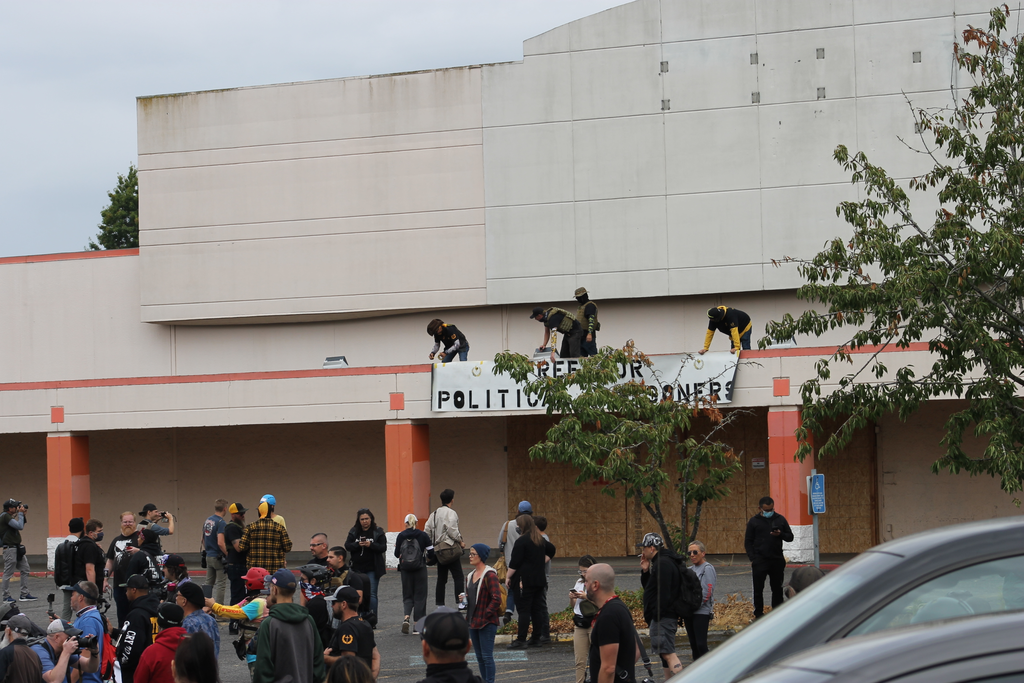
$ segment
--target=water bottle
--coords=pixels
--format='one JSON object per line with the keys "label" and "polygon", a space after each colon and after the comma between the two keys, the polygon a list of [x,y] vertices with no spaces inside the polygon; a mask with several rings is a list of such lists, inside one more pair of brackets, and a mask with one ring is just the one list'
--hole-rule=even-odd
{"label": "water bottle", "polygon": [[458,608],[460,610],[465,610],[467,607],[467,596],[465,592],[464,592],[459,595]]}

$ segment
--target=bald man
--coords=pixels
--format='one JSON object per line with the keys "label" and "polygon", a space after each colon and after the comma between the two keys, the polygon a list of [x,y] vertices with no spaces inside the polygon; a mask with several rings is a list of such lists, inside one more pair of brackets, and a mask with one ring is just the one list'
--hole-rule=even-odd
{"label": "bald man", "polygon": [[630,611],[618,597],[614,597],[615,572],[609,564],[594,564],[587,570],[585,580],[587,596],[601,611],[592,625],[590,659],[592,669],[598,669],[596,683],[613,683],[617,681],[636,682],[635,663],[639,656],[636,632]]}

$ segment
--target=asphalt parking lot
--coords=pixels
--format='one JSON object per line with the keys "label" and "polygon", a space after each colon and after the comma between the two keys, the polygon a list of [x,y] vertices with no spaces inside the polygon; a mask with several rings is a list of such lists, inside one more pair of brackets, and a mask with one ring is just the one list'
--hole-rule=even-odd
{"label": "asphalt parking lot", "polygon": [[[380,616],[375,635],[382,659],[380,680],[398,683],[414,683],[425,676],[419,637],[400,633],[403,616],[400,581],[396,572],[390,570],[379,586]],[[497,681],[575,682],[572,644],[570,640],[535,649],[508,651],[504,644],[495,644]],[[715,592],[720,599],[731,593],[738,593],[747,598],[751,596],[750,569],[744,556],[726,556],[708,557],[717,570],[719,582]],[[553,613],[568,605],[568,590],[576,581],[577,571],[574,561],[557,560],[552,567],[549,592],[549,608]],[[249,683],[247,667],[234,653],[225,624],[221,626],[220,676],[223,683]],[[45,596],[54,590],[51,579],[35,578],[30,585],[32,593],[39,597],[39,601],[20,604],[21,609],[37,623],[45,626],[47,621]],[[638,560],[631,558],[615,558],[607,561],[616,569],[616,587],[625,590],[640,589]],[[685,666],[691,662],[689,649],[683,636],[678,639],[677,651]],[[436,573],[431,568],[429,579],[428,610],[432,609]],[[454,606],[452,587],[448,585],[447,604]],[[657,680],[661,680],[660,665],[656,660],[653,665]],[[711,637],[712,648],[722,640],[722,635]],[[17,595],[18,588],[16,579],[11,586],[12,595]],[[471,651],[469,658],[475,670],[475,659]],[[645,674],[642,667],[638,665],[638,677]]]}

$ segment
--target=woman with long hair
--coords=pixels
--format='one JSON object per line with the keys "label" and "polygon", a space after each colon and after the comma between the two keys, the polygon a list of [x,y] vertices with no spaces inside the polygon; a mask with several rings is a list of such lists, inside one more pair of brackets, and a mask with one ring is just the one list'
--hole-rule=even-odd
{"label": "woman with long hair", "polygon": [[467,598],[466,618],[469,623],[471,640],[474,646],[481,677],[485,683],[494,683],[496,669],[493,654],[495,635],[502,612],[500,587],[495,569],[485,563],[491,552],[490,547],[481,543],[472,545],[467,556],[473,570],[467,578],[466,594]]}
{"label": "woman with long hair", "polygon": [[520,616],[517,638],[510,643],[507,649],[520,649],[526,647],[529,627],[532,621],[533,626],[532,637],[529,643],[530,647],[539,647],[541,637],[545,631],[543,626],[544,614],[543,592],[546,585],[545,564],[555,556],[556,547],[543,538],[541,531],[537,528],[531,515],[524,514],[515,518],[520,535],[514,546],[506,580],[509,590],[516,590],[515,601]]}
{"label": "woman with long hair", "polygon": [[[430,540],[426,533],[417,528],[418,518],[413,514],[408,514],[405,519],[405,529],[396,537],[394,554],[399,560],[399,569],[401,577],[402,595],[405,615],[401,633],[408,634],[411,626],[410,621],[414,623],[426,615],[427,573],[424,552],[430,544]],[[402,557],[407,548],[414,561],[409,563]]]}
{"label": "woman with long hair", "polygon": [[218,662],[213,641],[208,635],[202,632],[196,632],[185,637],[180,641],[171,664],[171,672],[176,683],[220,683],[218,668]]}
{"label": "woman with long hair", "polygon": [[345,546],[349,553],[351,569],[364,574],[370,579],[370,597],[369,608],[375,616],[378,608],[378,585],[386,570],[385,560],[384,556],[387,550],[387,543],[385,531],[376,525],[373,513],[367,508],[358,509],[356,523],[349,532]]}
{"label": "woman with long hair", "polygon": [[361,658],[352,656],[342,657],[331,667],[327,677],[327,683],[375,683],[371,670]]}

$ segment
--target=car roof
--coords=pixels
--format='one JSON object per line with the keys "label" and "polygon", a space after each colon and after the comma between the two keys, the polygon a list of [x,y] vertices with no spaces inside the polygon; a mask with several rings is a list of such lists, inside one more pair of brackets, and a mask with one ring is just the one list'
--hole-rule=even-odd
{"label": "car roof", "polygon": [[762,679],[777,680],[785,670],[810,671],[832,675],[829,680],[838,682],[846,680],[869,681],[884,680],[945,663],[1002,652],[1015,651],[1024,652],[1024,611],[982,615],[884,631],[835,641],[788,657],[743,682],[754,683]]}
{"label": "car roof", "polygon": [[888,541],[873,548],[867,552],[884,552],[905,557],[917,555],[938,548],[948,547],[952,538],[970,538],[972,544],[984,545],[990,543],[1004,549],[1008,543],[1005,534],[1016,532],[1024,532],[1024,514],[945,526],[913,534],[904,538]]}

